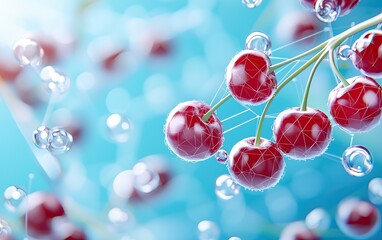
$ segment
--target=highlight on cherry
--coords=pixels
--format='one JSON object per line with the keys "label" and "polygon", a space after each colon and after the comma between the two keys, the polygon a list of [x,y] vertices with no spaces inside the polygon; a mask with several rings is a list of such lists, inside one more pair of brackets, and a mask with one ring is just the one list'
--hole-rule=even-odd
{"label": "highlight on cherry", "polygon": [[[382,22],[382,13],[358,24],[298,55],[277,63],[272,63],[269,56],[271,52],[271,41],[264,33],[256,32],[250,34],[246,40],[246,48],[235,55],[227,65],[225,77],[228,94],[212,107],[202,101],[190,101],[181,103],[172,110],[165,123],[165,141],[172,152],[185,161],[194,162],[205,160],[215,155],[218,163],[225,163],[232,178],[235,182],[250,190],[260,191],[275,186],[284,174],[285,158],[300,160],[314,159],[325,153],[333,138],[333,127],[336,126],[350,134],[370,131],[380,122],[382,105],[382,89],[376,79],[382,77],[382,31],[374,27]],[[249,106],[265,104],[256,129],[247,129],[253,136],[244,138],[234,145],[229,153],[221,148],[224,141],[223,126],[217,114],[216,110],[230,99]],[[273,101],[284,88],[303,72],[310,70],[301,102],[279,113],[272,124],[273,140],[262,138],[263,124],[269,108]],[[309,95],[317,68],[326,59],[334,75],[330,81],[337,80],[338,84],[325,98],[327,99],[327,109],[315,109],[308,106]],[[299,1],[317,14],[321,20],[328,22],[334,21],[337,17],[346,15],[360,1],[329,1],[321,0],[309,1],[301,0]],[[342,161],[345,170],[352,176],[363,176],[371,170],[370,165],[367,172],[355,172],[363,169],[360,162],[372,163],[372,156],[364,146],[354,146],[345,150]],[[277,81],[278,76],[275,71],[308,56],[312,56],[293,72],[284,77],[284,81]],[[347,79],[342,74],[337,65],[337,57],[351,62],[359,74]],[[351,47],[347,46],[347,54],[341,54],[346,40],[347,44],[350,40],[354,41]],[[356,34],[364,34],[356,40],[351,37]]]}

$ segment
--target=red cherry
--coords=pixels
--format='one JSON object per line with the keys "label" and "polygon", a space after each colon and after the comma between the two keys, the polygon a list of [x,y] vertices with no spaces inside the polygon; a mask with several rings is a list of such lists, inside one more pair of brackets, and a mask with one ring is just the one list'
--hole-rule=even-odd
{"label": "red cherry", "polygon": [[355,67],[361,71],[364,74],[368,76],[377,78],[382,77],[382,56],[381,52],[382,46],[382,30],[371,30],[368,31],[355,41],[352,47],[353,53],[350,57]]}
{"label": "red cherry", "polygon": [[207,122],[202,121],[202,116],[210,110],[210,106],[202,102],[196,101],[189,101],[187,102],[181,103],[174,108],[170,113],[166,121],[165,128],[166,141],[171,150],[181,158],[187,161],[200,161],[208,158],[218,151],[222,145],[223,139],[223,135],[222,126],[218,117],[214,114],[211,115]]}
{"label": "red cherry", "polygon": [[248,104],[255,105],[263,103],[270,98],[275,91],[277,86],[276,77],[274,72],[268,72],[270,61],[268,56],[264,52],[249,50],[244,50],[239,53],[232,59],[227,68],[226,75],[227,86],[233,97],[239,101]]}
{"label": "red cherry", "polygon": [[263,190],[275,186],[282,177],[284,169],[284,161],[282,155],[276,147],[274,143],[266,139],[262,138],[259,145],[255,145],[255,137],[250,137],[242,140],[235,144],[230,153],[228,164],[228,169],[232,177],[241,185],[252,190]]}
{"label": "red cherry", "polygon": [[83,229],[78,226],[74,225],[70,220],[65,217],[55,217],[51,222],[52,231],[51,234],[48,239],[52,239],[73,240],[85,240],[88,238],[87,237]]}
{"label": "red cherry", "polygon": [[337,216],[336,220],[339,227],[344,233],[350,237],[360,237],[364,238],[369,237],[379,228],[380,220],[380,215],[376,207],[371,204],[367,202],[352,198],[342,201],[339,205],[337,211]]}
{"label": "red cherry", "polygon": [[47,235],[51,234],[52,229],[51,226],[51,221],[56,217],[64,216],[65,212],[60,202],[57,197],[49,193],[40,192],[36,192],[28,195],[25,199],[22,204],[26,212],[22,215],[23,224],[25,224],[25,216],[27,215],[28,234],[33,237],[38,238]]}
{"label": "red cherry", "polygon": [[292,222],[285,227],[281,233],[280,238],[280,240],[320,240],[320,238],[314,231],[310,229],[302,222]]}
{"label": "red cherry", "polygon": [[273,129],[273,136],[278,148],[289,157],[296,159],[306,159],[313,158],[322,154],[328,146],[331,140],[331,132],[332,132],[330,120],[324,113],[319,110],[309,108],[305,111],[300,111],[300,108],[293,108],[282,111],[277,117],[274,122]]}
{"label": "red cherry", "polygon": [[330,113],[336,123],[342,128],[350,132],[363,132],[368,131],[376,126],[379,122],[381,116],[382,98],[382,90],[380,85],[372,78],[363,76],[358,76],[347,80],[350,85],[345,87],[341,83],[334,89],[333,89],[329,95],[328,104],[330,111]]}

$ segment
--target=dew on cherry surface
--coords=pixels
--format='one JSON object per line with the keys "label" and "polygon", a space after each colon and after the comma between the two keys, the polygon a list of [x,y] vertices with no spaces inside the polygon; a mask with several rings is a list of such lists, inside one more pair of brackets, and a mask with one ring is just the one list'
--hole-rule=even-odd
{"label": "dew on cherry surface", "polygon": [[25,66],[29,65],[34,66],[38,66],[41,64],[43,57],[44,53],[42,48],[37,42],[27,38],[24,38],[20,39],[14,44],[13,51],[15,57],[21,66]]}
{"label": "dew on cherry surface", "polygon": [[321,231],[325,231],[329,229],[331,222],[330,216],[328,212],[323,209],[319,208],[317,208],[313,210],[306,216],[305,221],[307,227],[314,230]]}
{"label": "dew on cherry surface", "polygon": [[64,93],[69,89],[70,85],[70,78],[66,75],[56,70],[53,66],[47,66],[42,69],[40,73],[40,77],[47,89],[53,93],[60,93],[60,94]]}
{"label": "dew on cherry surface", "polygon": [[225,164],[227,162],[228,158],[228,154],[226,150],[222,149],[220,149],[215,155],[215,157],[216,161],[222,164]]}
{"label": "dew on cherry surface", "polygon": [[216,179],[215,191],[216,195],[221,199],[226,200],[232,199],[234,197],[239,194],[240,190],[240,185],[235,182],[230,175],[225,174],[220,176]]}
{"label": "dew on cherry surface", "polygon": [[199,222],[198,226],[199,240],[218,240],[219,238],[220,232],[218,227],[216,223],[211,221],[206,220],[202,220],[204,221]]}
{"label": "dew on cherry surface", "polygon": [[369,200],[373,203],[378,205],[382,205],[382,178],[374,178],[369,182],[368,189]]}
{"label": "dew on cherry surface", "polygon": [[24,198],[25,198],[26,194],[24,190],[15,186],[10,186],[4,191],[4,195],[5,205],[9,211],[16,211],[18,210],[20,205]]}
{"label": "dew on cherry surface", "polygon": [[11,227],[9,226],[8,222],[0,218],[0,239],[6,239],[11,235],[12,231]]}
{"label": "dew on cherry surface", "polygon": [[342,157],[342,164],[347,173],[353,176],[360,177],[364,176],[371,172],[371,171],[373,167],[373,159],[371,154],[368,149],[362,146],[351,146],[345,150]]}
{"label": "dew on cherry surface", "polygon": [[267,35],[261,32],[254,32],[247,36],[245,44],[246,45],[246,49],[250,50],[254,50],[264,52],[267,56],[271,55],[271,48],[272,46],[271,41]]}
{"label": "dew on cherry surface", "polygon": [[72,135],[63,129],[59,128],[55,128],[51,130],[51,132],[52,138],[49,146],[48,149],[51,153],[56,154],[61,154],[66,152],[70,150],[71,147],[73,142],[73,138]]}
{"label": "dew on cherry surface", "polygon": [[317,0],[315,4],[315,10],[317,18],[321,21],[326,22],[332,22],[336,20],[340,13],[340,5],[339,5],[337,0]]}
{"label": "dew on cherry surface", "polygon": [[43,149],[47,149],[50,145],[52,140],[52,136],[51,131],[48,127],[44,126],[39,126],[33,133],[33,141],[35,145],[39,148]]}
{"label": "dew on cherry surface", "polygon": [[242,3],[248,7],[249,8],[254,8],[260,6],[260,5],[262,2],[262,0],[242,0]]}
{"label": "dew on cherry surface", "polygon": [[347,61],[351,56],[354,52],[353,51],[349,45],[342,45],[338,47],[337,52],[338,57],[343,61]]}
{"label": "dew on cherry surface", "polygon": [[133,166],[134,179],[134,188],[140,192],[145,193],[149,193],[157,189],[160,183],[160,178],[158,174],[148,167],[145,163],[141,162],[138,163]]}
{"label": "dew on cherry surface", "polygon": [[130,120],[125,117],[119,114],[112,114],[106,119],[106,124],[109,136],[116,142],[122,143],[127,141],[130,137],[131,125]]}

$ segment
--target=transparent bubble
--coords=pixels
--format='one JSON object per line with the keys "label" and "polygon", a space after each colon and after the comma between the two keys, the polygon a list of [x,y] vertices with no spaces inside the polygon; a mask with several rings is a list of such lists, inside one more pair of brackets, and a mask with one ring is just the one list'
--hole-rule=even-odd
{"label": "transparent bubble", "polygon": [[54,154],[61,154],[66,152],[70,150],[71,147],[73,142],[73,138],[72,135],[63,129],[59,128],[55,128],[51,130],[52,139],[50,144],[48,148],[49,151]]}
{"label": "transparent bubble", "polygon": [[317,18],[321,21],[326,22],[332,22],[336,20],[340,13],[340,6],[337,1],[338,0],[317,0],[315,4],[315,10]]}
{"label": "transparent bubble", "polygon": [[11,236],[12,231],[10,226],[9,226],[8,222],[0,218],[0,239],[7,239],[5,238]]}
{"label": "transparent bubble", "polygon": [[217,161],[218,162],[222,164],[225,164],[228,158],[228,154],[225,150],[221,149],[215,154],[215,158]]}
{"label": "transparent bubble", "polygon": [[321,231],[325,231],[329,229],[331,222],[330,216],[326,210],[319,208],[317,208],[313,210],[306,216],[305,221],[306,224],[308,228],[315,230]]}
{"label": "transparent bubble", "polygon": [[247,37],[246,42],[246,49],[251,50],[255,50],[263,52],[268,55],[271,55],[271,49],[272,45],[270,40],[268,36],[266,34],[259,32],[253,32]]}
{"label": "transparent bubble", "polygon": [[220,232],[218,226],[214,222],[206,220],[199,222],[198,227],[199,236],[199,240],[218,240],[219,238]]}
{"label": "transparent bubble", "polygon": [[377,205],[382,205],[382,178],[373,178],[369,183],[368,188],[369,198],[371,202]]}
{"label": "transparent bubble", "polygon": [[344,168],[349,174],[353,176],[360,177],[364,176],[370,172],[372,172],[371,171],[373,167],[373,159],[371,154],[368,149],[362,146],[351,146],[345,150],[342,157],[342,164]]}
{"label": "transparent bubble", "polygon": [[60,93],[60,94],[64,93],[69,89],[70,85],[70,78],[64,74],[56,70],[53,66],[47,66],[42,69],[40,73],[40,77],[43,82],[49,90],[53,93]]}
{"label": "transparent bubble", "polygon": [[262,2],[262,0],[242,0],[242,3],[245,5],[249,8],[254,8],[259,6]]}
{"label": "transparent bubble", "polygon": [[135,189],[143,193],[149,193],[153,191],[158,188],[160,181],[159,174],[148,168],[148,167],[145,163],[141,162],[138,162],[133,168],[133,170],[135,178],[134,185]]}
{"label": "transparent bubble", "polygon": [[129,216],[126,212],[119,208],[111,208],[108,213],[108,217],[109,221],[113,224],[123,224],[128,222],[130,217]]}
{"label": "transparent bubble", "polygon": [[234,236],[232,237],[231,237],[227,240],[241,240],[241,238]]}
{"label": "transparent bubble", "polygon": [[353,51],[349,45],[341,45],[337,50],[337,54],[340,59],[344,61],[347,61],[351,56],[354,52]]}
{"label": "transparent bubble", "polygon": [[119,142],[125,142],[129,139],[130,135],[131,125],[129,120],[125,117],[119,114],[112,114],[107,118],[106,123],[109,135],[114,141]]}
{"label": "transparent bubble", "polygon": [[30,39],[26,38],[22,38],[15,43],[13,48],[13,52],[15,57],[19,63],[20,65],[25,66],[27,65],[36,66],[40,65],[42,61],[44,52],[43,51],[42,47],[36,42]]}
{"label": "transparent bubble", "polygon": [[33,133],[33,141],[36,146],[42,149],[46,149],[49,147],[52,140],[52,136],[51,131],[48,127],[44,126],[39,126]]}
{"label": "transparent bubble", "polygon": [[216,182],[215,191],[218,197],[224,200],[228,200],[233,198],[234,197],[239,194],[240,190],[240,185],[239,185],[234,181],[230,175],[224,174],[217,178]]}
{"label": "transparent bubble", "polygon": [[24,190],[15,186],[10,186],[4,191],[4,195],[5,205],[10,211],[14,211],[18,210],[19,207],[24,198],[25,198],[26,194]]}

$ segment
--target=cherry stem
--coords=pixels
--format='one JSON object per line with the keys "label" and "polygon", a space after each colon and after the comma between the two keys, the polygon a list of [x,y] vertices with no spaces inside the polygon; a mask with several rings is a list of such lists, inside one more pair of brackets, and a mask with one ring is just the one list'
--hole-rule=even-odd
{"label": "cherry stem", "polygon": [[348,86],[349,84],[344,77],[339,71],[338,67],[337,67],[334,55],[334,49],[330,47],[329,50],[329,60],[331,68],[336,76],[341,81],[344,86]]}
{"label": "cherry stem", "polygon": [[319,57],[313,66],[309,76],[308,79],[304,94],[302,104],[300,110],[302,111],[306,111],[307,107],[309,92],[313,78],[314,75],[318,67],[325,57],[327,53],[327,49],[326,48],[317,53],[321,55]]}
{"label": "cherry stem", "polygon": [[207,122],[211,115],[224,103],[233,96],[230,94],[229,94],[227,95],[216,104],[205,114],[204,115],[202,118],[203,121],[206,122]]}

